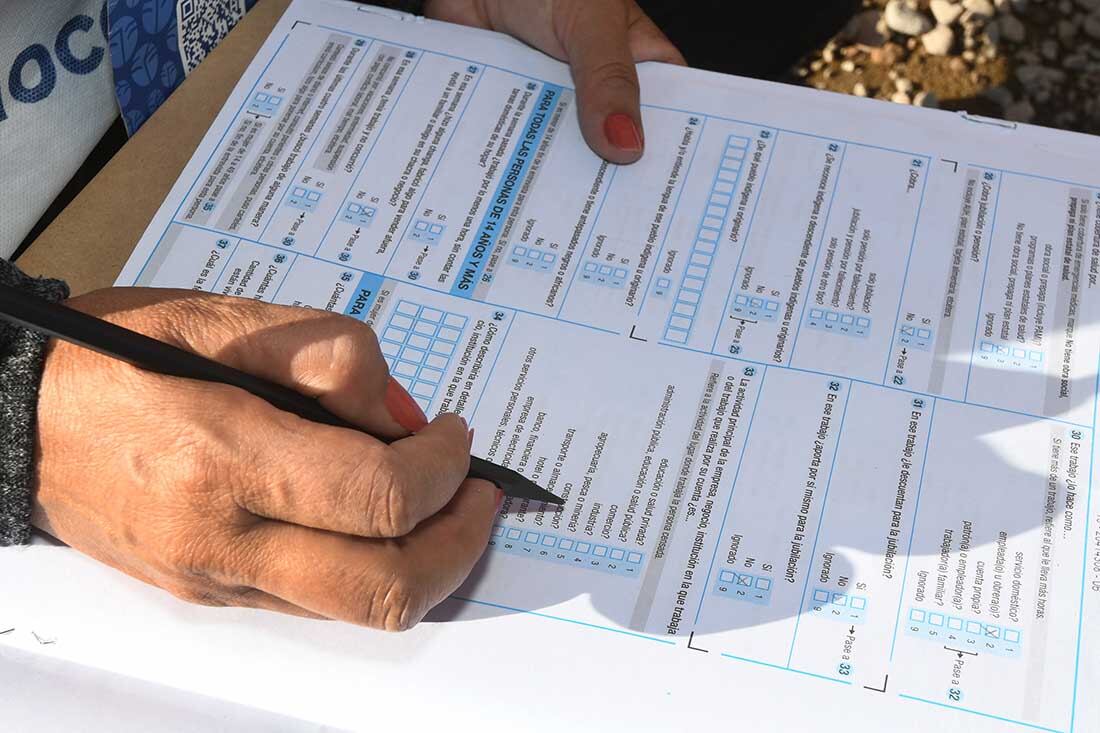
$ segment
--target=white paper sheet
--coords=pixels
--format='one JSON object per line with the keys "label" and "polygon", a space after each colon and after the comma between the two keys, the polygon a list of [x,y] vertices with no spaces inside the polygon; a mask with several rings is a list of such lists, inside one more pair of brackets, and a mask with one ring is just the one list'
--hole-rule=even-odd
{"label": "white paper sheet", "polygon": [[[525,729],[658,729],[757,724],[769,730],[1096,730],[1100,725],[1095,654],[1100,582],[1100,505],[1091,503],[1100,309],[1100,143],[1096,139],[657,65],[641,67],[647,152],[636,166],[610,167],[591,154],[580,137],[567,68],[504,37],[431,22],[392,19],[332,0],[294,3],[253,62],[123,271],[119,284],[185,287],[341,312],[373,324],[394,372],[429,412],[461,411],[478,430],[475,453],[516,468],[567,499],[563,511],[508,503],[484,560],[464,588],[425,624],[402,637],[248,611],[190,608],[61,547],[2,552],[4,643],[309,720],[346,727],[453,725],[456,720]],[[27,633],[31,628],[58,638],[44,647]]]}

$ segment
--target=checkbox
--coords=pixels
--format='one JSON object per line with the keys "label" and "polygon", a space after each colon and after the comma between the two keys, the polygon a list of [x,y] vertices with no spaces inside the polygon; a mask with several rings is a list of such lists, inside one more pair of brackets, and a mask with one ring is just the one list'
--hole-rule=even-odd
{"label": "checkbox", "polygon": [[427,354],[423,350],[414,348],[410,346],[406,345],[403,350],[401,355],[401,359],[419,365]]}
{"label": "checkbox", "polygon": [[984,630],[985,635],[987,638],[996,639],[1000,638],[1000,628],[992,625],[987,625]]}
{"label": "checkbox", "polygon": [[911,609],[909,617],[911,621],[918,623],[922,623],[926,620],[926,615],[924,611],[920,609]]}
{"label": "checkbox", "polygon": [[720,581],[727,583],[731,583],[735,581],[735,576],[733,572],[727,571],[720,571],[719,576]]}
{"label": "checkbox", "polygon": [[948,628],[954,630],[961,631],[963,627],[963,620],[955,617],[949,617],[947,624]]}
{"label": "checkbox", "polygon": [[[414,396],[428,400],[434,397],[436,386],[426,382],[418,380],[410,391]],[[424,404],[422,401],[421,403],[422,407]]]}
{"label": "checkbox", "polygon": [[858,610],[862,610],[866,608],[866,599],[862,597],[852,597],[850,600],[849,606],[854,609]]}
{"label": "checkbox", "polygon": [[665,335],[666,340],[678,343],[686,343],[688,336],[688,332],[677,329],[668,328]]}
{"label": "checkbox", "polygon": [[590,552],[591,546],[588,542],[578,542],[576,545],[575,551],[580,554],[586,554]]}
{"label": "checkbox", "polygon": [[396,311],[399,313],[410,316],[415,316],[419,311],[418,305],[404,300],[399,302]]}
{"label": "checkbox", "polygon": [[770,590],[771,581],[768,578],[758,577],[755,582],[755,587],[760,590]]}
{"label": "checkbox", "polygon": [[982,630],[982,627],[980,623],[973,621],[967,621],[966,624],[966,632],[973,634],[980,634]]}
{"label": "checkbox", "polygon": [[408,337],[407,346],[424,351],[428,350],[432,343],[430,339],[425,336],[417,334],[413,334]]}
{"label": "checkbox", "polygon": [[825,320],[827,321],[836,322],[838,319],[838,314],[830,311],[825,313]]}
{"label": "checkbox", "polygon": [[593,550],[593,554],[596,556],[601,557],[607,556],[609,548],[603,546],[597,545]]}
{"label": "checkbox", "polygon": [[543,537],[541,544],[544,546],[551,547],[555,546],[557,542],[557,538],[547,535]]}
{"label": "checkbox", "polygon": [[678,329],[687,330],[691,328],[692,323],[690,319],[678,316],[671,317],[669,322],[671,326]]}
{"label": "checkbox", "polygon": [[492,529],[492,537],[498,537],[503,536],[504,532],[504,528],[500,526],[494,526]]}
{"label": "checkbox", "polygon": [[1019,643],[1021,635],[1019,631],[1012,629],[1006,629],[1003,634],[1003,638],[1006,642],[1015,643]]}
{"label": "checkbox", "polygon": [[740,575],[740,574],[736,576],[736,584],[740,586],[751,587],[753,578],[749,575]]}
{"label": "checkbox", "polygon": [[840,593],[833,593],[831,601],[834,605],[845,606],[847,603],[847,595]]}
{"label": "checkbox", "polygon": [[426,321],[418,321],[413,328],[413,332],[429,337],[434,336],[438,327],[437,325]]}
{"label": "checkbox", "polygon": [[572,550],[574,546],[574,540],[568,538],[564,538],[559,541],[558,547],[563,550]]}
{"label": "checkbox", "polygon": [[456,329],[448,327],[441,327],[438,333],[438,337],[443,340],[451,342],[456,342],[462,333]]}
{"label": "checkbox", "polygon": [[453,353],[455,346],[450,343],[437,341],[432,344],[431,349],[432,353],[441,354],[445,356],[449,356]]}
{"label": "checkbox", "polygon": [[824,603],[829,601],[830,595],[827,591],[821,590],[814,590],[813,598],[815,601]]}
{"label": "checkbox", "polygon": [[442,379],[443,373],[438,370],[425,367],[422,367],[419,378],[433,384],[438,385]]}
{"label": "checkbox", "polygon": [[928,623],[933,626],[942,626],[944,622],[944,615],[937,613],[930,613],[928,616]]}
{"label": "checkbox", "polygon": [[392,371],[396,374],[405,377],[414,377],[418,368],[417,365],[408,362],[400,361],[396,365]]}
{"label": "checkbox", "polygon": [[387,341],[382,341],[380,345],[383,355],[389,357],[396,357],[401,349],[400,345]]}
{"label": "checkbox", "polygon": [[428,223],[424,221],[417,221],[414,228],[418,231],[428,231]]}
{"label": "checkbox", "polygon": [[420,314],[420,320],[427,321],[433,323],[438,323],[443,315],[442,311],[425,307]]}
{"label": "checkbox", "polygon": [[527,532],[523,540],[527,543],[534,544],[538,543],[540,535],[536,532]]}
{"label": "checkbox", "polygon": [[506,537],[513,540],[521,538],[521,531],[517,529],[508,529]]}
{"label": "checkbox", "polygon": [[636,564],[642,562],[642,554],[635,552],[630,552],[627,556],[627,561]]}
{"label": "checkbox", "polygon": [[395,314],[390,321],[390,325],[395,328],[407,331],[411,329],[414,323],[414,319],[408,316]]}
{"label": "checkbox", "polygon": [[625,552],[620,549],[612,549],[610,553],[611,559],[616,560],[623,560],[625,557]]}
{"label": "checkbox", "polygon": [[816,309],[811,309],[810,316],[813,319],[820,319],[824,317],[823,311]]}

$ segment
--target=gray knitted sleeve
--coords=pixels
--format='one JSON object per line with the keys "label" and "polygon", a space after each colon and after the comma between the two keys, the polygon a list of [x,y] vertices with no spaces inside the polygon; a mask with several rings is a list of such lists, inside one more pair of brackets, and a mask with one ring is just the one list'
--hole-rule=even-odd
{"label": "gray knitted sleeve", "polygon": [[[0,546],[28,543],[30,538],[31,492],[34,477],[36,413],[38,393],[43,368],[46,337],[0,320]],[[65,299],[70,292],[62,281],[28,277],[12,264],[0,257],[0,285],[18,287],[54,301]]]}

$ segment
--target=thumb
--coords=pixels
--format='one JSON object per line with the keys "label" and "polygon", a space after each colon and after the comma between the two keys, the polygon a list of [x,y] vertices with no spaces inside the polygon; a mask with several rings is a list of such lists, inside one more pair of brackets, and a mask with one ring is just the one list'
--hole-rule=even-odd
{"label": "thumb", "polygon": [[599,155],[610,162],[622,164],[635,162],[643,153],[644,139],[641,121],[639,83],[628,35],[628,14],[622,3],[585,3],[576,12],[561,40],[570,64],[578,99],[578,114],[582,133],[589,146]]}

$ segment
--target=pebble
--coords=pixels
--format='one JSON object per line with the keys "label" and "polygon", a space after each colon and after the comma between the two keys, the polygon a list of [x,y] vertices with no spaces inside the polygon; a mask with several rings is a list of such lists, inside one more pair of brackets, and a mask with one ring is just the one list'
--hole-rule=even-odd
{"label": "pebble", "polygon": [[1041,43],[1041,52],[1044,58],[1049,61],[1053,61],[1058,58],[1060,50],[1058,43],[1054,39],[1048,38]]}
{"label": "pebble", "polygon": [[840,67],[842,71],[848,73],[852,73],[856,71],[856,66],[853,60],[846,60],[841,63]]}
{"label": "pebble", "polygon": [[1035,110],[1032,104],[1028,100],[1024,99],[1012,104],[1005,108],[1004,113],[1004,118],[1011,121],[1027,123],[1034,119],[1035,114]]}
{"label": "pebble", "polygon": [[1013,15],[1003,15],[998,22],[1001,35],[1007,40],[1014,43],[1022,43],[1026,36],[1026,29],[1023,23]]}
{"label": "pebble", "polygon": [[1088,66],[1088,62],[1086,56],[1080,53],[1069,55],[1062,59],[1062,66],[1066,69],[1072,71],[1078,71],[1083,70]]}
{"label": "pebble", "polygon": [[876,10],[870,10],[856,14],[849,22],[842,35],[852,43],[870,48],[879,48],[889,40],[888,34],[883,31],[883,12]]}
{"label": "pebble", "polygon": [[990,0],[963,0],[962,5],[965,11],[969,12],[972,18],[987,20],[993,17],[995,13],[995,8]]}
{"label": "pebble", "polygon": [[894,83],[897,91],[903,93],[908,94],[913,91],[914,86],[911,80],[904,78],[897,78]]}
{"label": "pebble", "polygon": [[905,4],[900,0],[890,0],[885,7],[884,16],[885,23],[890,30],[908,36],[918,36],[928,32],[933,26],[932,21],[923,13]]}
{"label": "pebble", "polygon": [[1072,41],[1076,35],[1077,29],[1076,25],[1070,21],[1063,19],[1058,22],[1057,30],[1059,38],[1064,42]]}
{"label": "pebble", "polygon": [[909,95],[902,91],[897,91],[890,97],[890,101],[898,104],[909,105],[912,101]]}
{"label": "pebble", "polygon": [[950,25],[956,22],[962,14],[963,10],[962,6],[949,0],[931,0],[930,7],[932,13],[938,23],[945,25]]}
{"label": "pebble", "polygon": [[1086,18],[1083,28],[1086,34],[1094,39],[1100,40],[1100,11],[1091,15]]}
{"label": "pebble", "polygon": [[868,93],[866,86],[862,82],[857,82],[853,87],[852,94],[859,97],[866,97]]}
{"label": "pebble", "polygon": [[921,41],[925,49],[929,54],[937,56],[943,56],[949,54],[954,46],[955,38],[954,32],[948,25],[940,25],[921,36]]}
{"label": "pebble", "polygon": [[1100,0],[1077,0],[1077,5],[1087,11],[1100,11]]}

